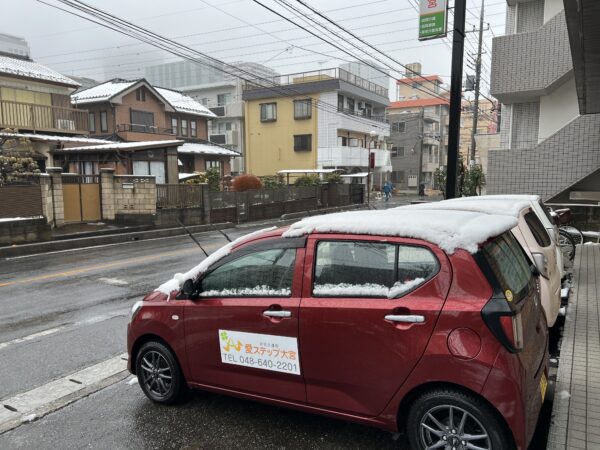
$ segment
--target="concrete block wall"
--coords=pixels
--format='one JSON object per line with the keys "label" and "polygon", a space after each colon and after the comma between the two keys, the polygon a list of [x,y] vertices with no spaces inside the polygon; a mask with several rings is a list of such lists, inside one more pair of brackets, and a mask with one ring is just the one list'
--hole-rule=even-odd
{"label": "concrete block wall", "polygon": [[516,148],[497,150],[490,150],[488,162],[487,194],[539,194],[546,200],[551,199],[578,181],[600,168],[600,114],[592,115],[579,116],[555,134],[537,145],[526,149]]}
{"label": "concrete block wall", "polygon": [[[115,210],[115,214],[156,214],[156,188],[154,176],[127,176],[115,176],[113,183],[113,190]],[[133,188],[128,188],[129,185],[133,185]]]}
{"label": "concrete block wall", "polygon": [[53,202],[54,222],[55,227],[59,227],[65,224],[64,203],[62,175],[62,168],[58,167],[47,167],[46,172],[50,175],[52,191],[50,194]]}
{"label": "concrete block wall", "polygon": [[52,193],[52,188],[51,179],[48,174],[40,174],[40,184],[42,203],[42,208],[43,214],[46,218],[48,224],[53,224],[54,220],[54,205]]}

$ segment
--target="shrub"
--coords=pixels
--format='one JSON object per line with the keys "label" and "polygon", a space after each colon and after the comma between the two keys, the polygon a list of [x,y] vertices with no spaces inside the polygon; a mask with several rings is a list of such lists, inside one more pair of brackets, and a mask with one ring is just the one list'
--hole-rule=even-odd
{"label": "shrub", "polygon": [[337,172],[329,173],[326,177],[326,182],[330,184],[341,184],[343,181],[341,177],[341,174]]}
{"label": "shrub", "polygon": [[315,186],[320,184],[320,179],[318,175],[303,175],[298,178],[294,181],[294,185],[297,186]]}
{"label": "shrub", "polygon": [[240,192],[256,189],[260,189],[263,185],[260,179],[253,175],[248,174],[246,175],[241,175],[234,178],[232,185],[233,191]]}
{"label": "shrub", "polygon": [[262,182],[263,188],[268,189],[273,189],[281,187],[284,185],[284,179],[282,175],[275,175],[271,176],[264,176],[259,178]]}

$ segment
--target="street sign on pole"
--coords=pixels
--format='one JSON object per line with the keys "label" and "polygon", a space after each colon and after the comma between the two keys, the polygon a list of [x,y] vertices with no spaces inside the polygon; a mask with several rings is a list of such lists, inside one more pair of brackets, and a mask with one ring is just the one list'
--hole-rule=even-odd
{"label": "street sign on pole", "polygon": [[443,37],[445,37],[447,33],[447,26],[448,4],[448,0],[419,0],[420,5],[419,18],[419,40],[425,40]]}

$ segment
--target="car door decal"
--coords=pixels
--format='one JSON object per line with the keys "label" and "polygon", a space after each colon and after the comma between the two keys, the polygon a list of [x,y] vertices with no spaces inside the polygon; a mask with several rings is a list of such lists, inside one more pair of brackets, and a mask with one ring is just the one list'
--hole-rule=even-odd
{"label": "car door decal", "polygon": [[222,363],[236,365],[299,375],[301,374],[297,339],[292,337],[224,330],[219,330],[218,337]]}

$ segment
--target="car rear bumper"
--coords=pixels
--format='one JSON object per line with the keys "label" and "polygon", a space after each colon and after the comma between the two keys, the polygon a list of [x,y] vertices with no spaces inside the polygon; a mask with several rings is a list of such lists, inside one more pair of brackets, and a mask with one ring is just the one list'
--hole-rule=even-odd
{"label": "car rear bumper", "polygon": [[546,347],[544,356],[537,370],[528,370],[522,366],[519,357],[515,354],[511,354],[502,349],[499,353],[481,394],[501,413],[514,437],[516,448],[522,450],[526,450],[533,436],[543,402],[541,388],[542,376],[547,380],[548,370],[548,356]]}

